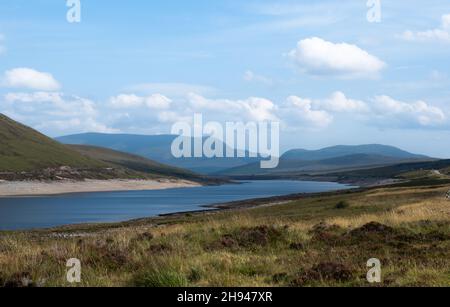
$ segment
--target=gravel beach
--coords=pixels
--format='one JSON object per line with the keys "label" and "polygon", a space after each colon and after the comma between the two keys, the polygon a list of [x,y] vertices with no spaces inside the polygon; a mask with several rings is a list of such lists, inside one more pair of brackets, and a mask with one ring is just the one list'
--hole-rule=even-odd
{"label": "gravel beach", "polygon": [[73,181],[58,181],[52,182],[30,181],[0,181],[0,197],[17,196],[29,196],[52,195],[72,193],[93,192],[128,191],[150,190],[154,190],[175,188],[200,186],[200,184],[194,182],[182,180],[97,180]]}

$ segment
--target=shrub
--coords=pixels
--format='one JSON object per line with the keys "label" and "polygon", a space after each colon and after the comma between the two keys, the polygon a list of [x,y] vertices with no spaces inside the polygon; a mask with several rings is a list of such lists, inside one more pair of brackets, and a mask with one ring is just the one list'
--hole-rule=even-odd
{"label": "shrub", "polygon": [[341,201],[337,203],[335,207],[335,209],[345,209],[350,207],[350,205],[345,201]]}

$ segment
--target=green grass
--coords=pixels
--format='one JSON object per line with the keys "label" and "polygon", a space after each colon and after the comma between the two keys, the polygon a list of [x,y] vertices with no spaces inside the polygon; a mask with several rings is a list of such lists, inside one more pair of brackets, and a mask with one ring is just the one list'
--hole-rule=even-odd
{"label": "green grass", "polygon": [[[65,261],[70,258],[79,258],[82,263],[82,283],[76,286],[141,286],[145,287],[200,286],[369,286],[365,278],[367,271],[366,263],[371,258],[379,258],[382,263],[383,282],[377,286],[450,286],[450,264],[448,260],[450,249],[450,206],[445,196],[448,186],[409,188],[380,188],[344,194],[315,195],[277,205],[235,210],[163,217],[116,224],[82,225],[30,232],[0,232],[0,285],[21,286],[24,279],[41,286],[72,286],[65,281]],[[336,208],[336,204],[343,201],[349,205],[342,208]]]}
{"label": "green grass", "polygon": [[[71,146],[61,144],[32,129],[10,119],[0,113],[0,174],[0,178],[8,180],[53,180],[64,178],[79,180],[86,179],[98,179],[103,180],[120,178],[125,179],[157,179],[162,178],[190,180],[206,184],[212,184],[220,182],[185,170],[168,166],[140,157],[103,148],[84,146]],[[69,167],[69,170],[61,170],[60,167]]]}
{"label": "green grass", "polygon": [[34,130],[12,120],[0,113],[0,171],[8,171],[12,172],[29,171],[37,170],[51,167],[68,166],[83,168],[97,168],[106,167],[105,163],[83,156],[64,145],[58,143]]}
{"label": "green grass", "polygon": [[99,147],[82,145],[67,145],[72,149],[86,157],[107,163],[116,167],[128,169],[139,173],[148,178],[154,177],[155,178],[174,178],[190,180],[205,183],[215,183],[213,179],[206,177],[184,169],[178,168],[163,164],[154,161],[140,156]]}
{"label": "green grass", "polygon": [[135,276],[134,286],[141,287],[184,287],[188,286],[188,279],[183,275],[176,271],[172,269],[166,269],[154,269],[149,271],[145,271]]}

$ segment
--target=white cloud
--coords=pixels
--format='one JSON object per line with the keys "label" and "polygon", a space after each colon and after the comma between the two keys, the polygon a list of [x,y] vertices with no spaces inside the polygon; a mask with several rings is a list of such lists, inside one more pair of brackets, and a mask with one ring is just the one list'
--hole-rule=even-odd
{"label": "white cloud", "polygon": [[332,94],[330,98],[317,102],[321,107],[329,111],[338,112],[368,112],[369,108],[366,103],[360,100],[356,100],[347,98],[344,93],[339,91]]}
{"label": "white cloud", "polygon": [[166,109],[170,108],[171,100],[165,96],[160,94],[154,94],[146,97],[138,96],[134,94],[120,94],[120,95],[110,98],[110,104],[113,108],[122,109],[129,109],[142,107],[146,107],[150,109]]}
{"label": "white cloud", "polygon": [[378,96],[373,99],[372,110],[377,119],[381,120],[378,124],[388,124],[393,126],[406,127],[437,127],[448,123],[448,118],[443,110],[435,106],[433,106],[423,101],[412,102],[410,103],[397,100],[385,95],[381,96]]}
{"label": "white cloud", "polygon": [[170,108],[172,101],[172,100],[163,95],[159,94],[154,94],[145,98],[145,103],[148,108],[155,109],[166,109]]}
{"label": "white cloud", "polygon": [[16,69],[9,70],[5,72],[1,85],[5,87],[17,88],[37,90],[42,91],[52,91],[60,89],[60,85],[51,74],[37,71],[33,69],[27,68],[14,68]]}
{"label": "white cloud", "polygon": [[142,106],[143,102],[143,98],[133,94],[120,94],[120,95],[110,98],[110,103],[113,108],[119,108],[117,109],[123,108],[127,109],[130,108],[134,108]]}
{"label": "white cloud", "polygon": [[287,100],[282,111],[284,117],[294,125],[300,125],[301,127],[316,128],[324,128],[331,124],[333,120],[333,116],[326,111],[322,110],[313,109],[314,104],[312,100],[308,99],[301,98],[297,96],[289,96]]}
{"label": "white cloud", "polygon": [[430,41],[438,41],[448,43],[450,43],[450,14],[441,16],[441,27],[429,30],[414,32],[410,30],[405,31],[401,36],[404,40],[411,41],[425,42]]}
{"label": "white cloud", "polygon": [[76,96],[69,96],[62,93],[54,92],[35,92],[31,93],[9,93],[5,95],[1,105],[3,113],[10,114],[27,124],[50,135],[85,132],[117,132],[101,122],[100,115],[95,103],[91,100]]}
{"label": "white cloud", "polygon": [[204,114],[204,120],[222,122],[279,121],[286,130],[310,129],[327,129],[334,121],[350,123],[355,121],[370,126],[399,129],[448,129],[450,123],[447,113],[442,109],[423,101],[405,102],[386,96],[377,96],[366,101],[349,98],[344,93],[339,91],[321,99],[313,99],[290,95],[284,102],[276,103],[263,97],[251,97],[244,99],[212,99],[199,94],[191,93],[182,98],[171,99],[161,94],[142,96],[131,94],[124,94],[113,97],[106,103],[99,104],[87,99],[58,92],[14,92],[4,95],[0,107],[0,111],[50,135],[58,135],[91,131],[98,132],[163,133],[169,133],[171,124],[178,121],[191,122],[194,113]]}
{"label": "white cloud", "polygon": [[64,102],[62,98],[62,94],[57,92],[36,92],[32,93],[9,93],[5,95],[5,100],[11,103],[16,102],[27,103],[31,103],[35,102],[39,103],[44,102],[50,102],[56,105],[64,104]]}
{"label": "white cloud", "polygon": [[317,37],[313,37],[299,41],[296,48],[288,53],[289,58],[297,65],[302,72],[314,75],[331,75],[345,78],[372,77],[381,71],[386,65],[384,62],[355,45],[344,43],[336,43],[329,42]]}
{"label": "white cloud", "polygon": [[217,115],[227,117],[229,121],[235,121],[239,120],[244,121],[254,121],[277,120],[277,117],[274,115],[276,111],[276,105],[271,101],[265,98],[253,97],[242,100],[218,99],[209,99],[197,94],[192,93],[188,95],[188,99],[191,109],[196,112],[213,111],[217,112]]}
{"label": "white cloud", "polygon": [[239,121],[243,122],[256,121],[280,121],[283,127],[289,130],[305,129],[326,129],[335,121],[355,121],[371,126],[408,129],[413,128],[445,128],[449,125],[447,115],[442,109],[422,101],[411,103],[399,101],[386,96],[379,96],[367,101],[347,97],[343,92],[338,91],[323,99],[314,99],[295,96],[290,96],[283,102],[278,104],[268,99],[260,97],[250,97],[246,99],[211,99],[199,94],[192,93],[183,98],[174,99],[170,104],[170,108],[158,108],[150,110],[146,107],[144,98],[137,96],[133,96],[122,99],[129,105],[138,102],[139,108],[127,108],[124,113],[117,117],[114,127],[118,126],[123,130],[139,127],[152,126],[152,128],[160,127],[162,131],[168,131],[170,124],[178,121],[191,122],[194,113],[203,113],[205,121],[216,121],[224,123],[228,121]]}
{"label": "white cloud", "polygon": [[368,125],[386,128],[419,129],[434,129],[438,128],[447,129],[450,123],[448,114],[442,109],[423,101],[407,102],[397,100],[385,95],[375,97],[368,102],[347,98],[343,92],[335,92],[329,98],[321,99],[315,99],[301,98],[297,96],[290,96],[287,101],[280,109],[279,115],[282,120],[287,123],[289,128],[301,128],[305,127],[318,128],[325,128],[331,124],[336,119],[334,115],[338,116],[342,120],[348,121],[349,117],[353,121],[357,120]]}
{"label": "white cloud", "polygon": [[[211,99],[199,94],[192,93],[182,97],[173,98],[170,103],[170,108],[164,108],[148,109],[142,99],[131,99],[141,102],[140,107],[126,108],[115,108],[108,110],[110,120],[110,126],[117,128],[123,131],[131,131],[141,133],[169,133],[171,124],[181,121],[191,123],[194,113],[203,113],[205,121],[215,121],[223,123],[228,121],[237,122],[261,121],[278,120],[277,115],[278,112],[276,104],[266,98],[252,97],[245,99]],[[164,105],[168,101],[162,96],[153,95],[151,99],[147,99],[147,103],[154,105]],[[111,108],[111,103],[106,104]]]}

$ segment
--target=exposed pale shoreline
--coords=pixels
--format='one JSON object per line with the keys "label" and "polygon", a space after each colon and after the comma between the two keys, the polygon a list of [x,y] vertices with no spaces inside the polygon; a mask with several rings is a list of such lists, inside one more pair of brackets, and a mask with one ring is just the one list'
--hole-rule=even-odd
{"label": "exposed pale shoreline", "polygon": [[185,180],[125,180],[113,179],[115,180],[96,180],[74,181],[58,181],[52,182],[30,181],[0,181],[0,197],[27,196],[56,195],[62,194],[77,193],[102,192],[123,191],[158,190],[177,188],[202,186],[198,183]]}

